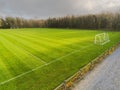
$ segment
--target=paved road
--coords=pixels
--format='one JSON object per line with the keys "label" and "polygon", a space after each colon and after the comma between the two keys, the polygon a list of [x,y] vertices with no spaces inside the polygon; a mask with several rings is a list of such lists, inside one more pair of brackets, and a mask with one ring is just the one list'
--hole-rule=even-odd
{"label": "paved road", "polygon": [[75,84],[75,88],[72,90],[120,90],[120,48],[118,48],[113,54],[108,57],[100,64],[92,71],[81,81],[76,85]]}

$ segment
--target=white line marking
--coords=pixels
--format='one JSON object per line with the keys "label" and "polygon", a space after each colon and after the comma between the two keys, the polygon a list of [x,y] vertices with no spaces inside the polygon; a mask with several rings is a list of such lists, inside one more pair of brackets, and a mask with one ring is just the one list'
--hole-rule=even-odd
{"label": "white line marking", "polygon": [[38,60],[39,60],[44,63],[46,64],[48,62],[46,62],[40,58],[34,55],[28,51],[22,48],[24,51],[30,55]]}
{"label": "white line marking", "polygon": [[90,45],[78,50],[76,50],[63,56],[52,61],[41,66],[39,66],[31,70],[19,75],[12,78],[8,80],[4,81],[0,83],[0,86],[5,84],[11,81],[23,76],[30,73],[35,71],[45,66],[49,65],[62,59],[68,56],[80,51],[93,45],[92,43],[91,45]]}

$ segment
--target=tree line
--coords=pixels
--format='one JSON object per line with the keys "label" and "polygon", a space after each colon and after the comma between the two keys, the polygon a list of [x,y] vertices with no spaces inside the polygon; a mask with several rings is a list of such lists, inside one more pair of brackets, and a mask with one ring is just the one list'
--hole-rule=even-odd
{"label": "tree line", "polygon": [[37,28],[44,27],[44,24],[45,20],[40,20],[32,19],[28,19],[30,20],[18,17],[7,17],[5,18],[0,18],[0,28],[6,29],[11,28]]}
{"label": "tree line", "polygon": [[17,17],[15,18],[12,17],[0,18],[0,28],[44,28],[42,27],[47,28],[68,28],[85,29],[101,29],[116,30],[120,30],[120,13],[112,14],[114,13],[110,13],[104,14],[105,13],[101,14],[90,15],[76,16],[69,16],[54,18],[50,18],[46,20],[40,20],[30,19],[30,20]]}
{"label": "tree line", "polygon": [[106,14],[101,14],[93,15],[77,16],[69,16],[58,18],[50,18],[46,21],[46,25],[47,27],[56,28],[70,28],[85,29],[107,29],[112,30],[112,29],[116,30],[120,30],[120,14],[118,13],[114,14],[110,13]]}

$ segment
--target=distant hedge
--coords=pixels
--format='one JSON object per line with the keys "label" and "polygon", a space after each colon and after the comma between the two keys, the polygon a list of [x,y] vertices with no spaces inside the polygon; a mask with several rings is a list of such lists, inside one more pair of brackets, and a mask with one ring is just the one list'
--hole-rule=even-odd
{"label": "distant hedge", "polygon": [[80,16],[69,16],[54,18],[50,18],[46,20],[37,20],[31,19],[29,20],[17,17],[15,18],[12,17],[0,18],[0,28],[39,28],[43,27],[48,28],[68,28],[85,29],[101,29],[116,30],[120,30],[120,13],[112,14],[114,13],[110,13],[104,14],[105,13],[101,14],[95,14]]}

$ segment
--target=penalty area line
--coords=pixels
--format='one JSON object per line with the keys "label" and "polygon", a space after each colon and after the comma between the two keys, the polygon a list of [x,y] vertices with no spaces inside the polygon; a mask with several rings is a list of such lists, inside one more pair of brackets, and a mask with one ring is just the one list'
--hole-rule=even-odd
{"label": "penalty area line", "polygon": [[48,62],[46,62],[40,58],[27,51],[23,49],[23,50],[31,56],[37,59],[38,60],[39,60],[45,64]]}
{"label": "penalty area line", "polygon": [[21,77],[25,75],[35,71],[44,67],[45,66],[47,66],[58,61],[62,59],[75,53],[85,49],[86,48],[90,47],[91,46],[95,44],[90,44],[92,45],[89,45],[83,48],[79,49],[67,54],[56,59],[50,62],[43,65],[37,67],[26,72],[16,76],[12,78],[7,80],[0,83],[0,87],[1,86],[9,82]]}

